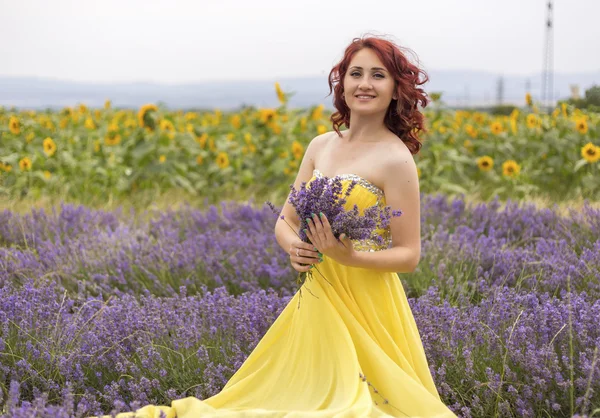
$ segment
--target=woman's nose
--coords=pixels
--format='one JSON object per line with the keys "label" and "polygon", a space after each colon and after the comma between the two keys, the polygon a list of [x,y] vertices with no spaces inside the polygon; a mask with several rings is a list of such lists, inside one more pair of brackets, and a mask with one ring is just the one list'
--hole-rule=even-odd
{"label": "woman's nose", "polygon": [[371,89],[371,85],[369,82],[367,77],[365,77],[361,79],[359,83],[359,89],[365,90],[369,90]]}

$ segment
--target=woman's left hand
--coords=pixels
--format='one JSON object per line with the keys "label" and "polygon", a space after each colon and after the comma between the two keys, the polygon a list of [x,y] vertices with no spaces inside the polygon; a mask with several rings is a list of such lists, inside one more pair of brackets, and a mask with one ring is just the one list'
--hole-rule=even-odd
{"label": "woman's left hand", "polygon": [[316,214],[312,214],[312,218],[306,220],[310,230],[305,231],[312,244],[317,248],[320,253],[326,255],[331,258],[342,264],[352,266],[355,254],[351,240],[343,233],[338,240],[334,235],[330,225],[325,215],[321,213],[319,218]]}

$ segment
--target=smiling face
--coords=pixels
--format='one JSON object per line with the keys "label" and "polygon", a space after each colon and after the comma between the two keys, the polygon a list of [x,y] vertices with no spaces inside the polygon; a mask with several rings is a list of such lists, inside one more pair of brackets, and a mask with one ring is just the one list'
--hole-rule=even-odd
{"label": "smiling face", "polygon": [[351,61],[343,80],[344,93],[344,99],[352,113],[371,114],[386,112],[392,99],[396,97],[394,80],[374,51],[369,48],[363,48],[355,54]]}

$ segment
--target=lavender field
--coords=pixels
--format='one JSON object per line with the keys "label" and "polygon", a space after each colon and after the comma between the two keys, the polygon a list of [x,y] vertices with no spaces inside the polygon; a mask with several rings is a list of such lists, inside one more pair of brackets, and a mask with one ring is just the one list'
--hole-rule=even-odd
{"label": "lavender field", "polygon": [[[148,403],[170,404],[170,400],[191,395],[202,399],[218,392],[246,358],[295,292],[296,277],[286,253],[277,245],[273,231],[276,219],[266,204],[251,202],[222,204],[202,211],[189,204],[176,209],[144,212],[92,210],[84,206],[63,205],[54,211],[33,210],[23,214],[6,210],[0,214],[0,377],[4,416],[14,417],[37,416],[76,417],[129,410]],[[564,215],[556,209],[540,209],[517,202],[467,205],[462,198],[422,195],[422,261],[414,273],[400,275],[417,322],[434,377],[443,400],[461,417],[565,417],[600,414],[600,210],[589,205]]]}

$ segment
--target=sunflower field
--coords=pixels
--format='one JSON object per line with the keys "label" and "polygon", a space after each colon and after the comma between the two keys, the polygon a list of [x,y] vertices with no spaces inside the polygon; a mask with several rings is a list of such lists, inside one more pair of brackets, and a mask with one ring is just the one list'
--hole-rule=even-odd
{"label": "sunflower field", "polygon": [[[307,145],[314,136],[331,130],[330,113],[321,105],[305,109],[291,109],[287,107],[288,95],[275,83],[280,106],[276,108],[247,107],[235,112],[170,110],[149,103],[138,109],[115,109],[107,99],[103,109],[90,109],[84,104],[55,111],[31,111],[0,108],[0,195],[11,198],[53,196],[65,200],[89,203],[99,199],[128,196],[141,192],[154,196],[169,189],[180,190],[215,201],[224,197],[270,193],[287,194]],[[600,195],[600,114],[586,112],[562,103],[549,114],[543,113],[528,98],[528,106],[516,110],[509,116],[494,116],[487,113],[449,110],[442,105],[437,95],[432,95],[434,102],[426,110],[428,132],[422,135],[423,149],[416,155],[421,191],[473,195],[486,200],[496,195],[502,198],[522,198],[528,196],[542,196],[557,200],[576,198],[598,199]]]}

